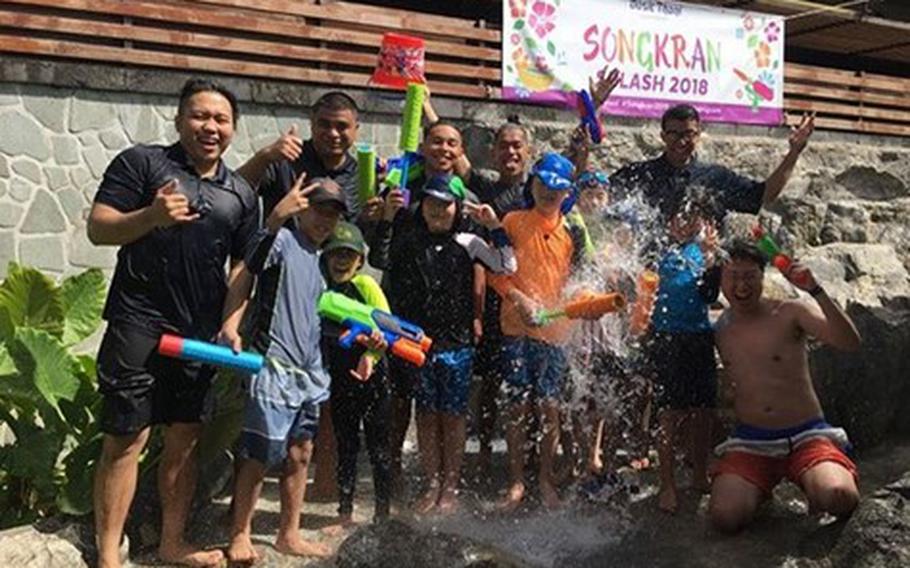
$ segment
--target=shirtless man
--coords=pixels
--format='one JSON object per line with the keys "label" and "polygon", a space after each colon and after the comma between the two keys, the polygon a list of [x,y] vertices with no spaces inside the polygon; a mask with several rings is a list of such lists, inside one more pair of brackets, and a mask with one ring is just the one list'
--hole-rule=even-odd
{"label": "shirtless man", "polygon": [[787,273],[789,281],[813,297],[816,305],[794,300],[779,301],[761,298],[765,258],[752,244],[738,243],[729,248],[730,259],[723,267],[721,288],[730,305],[717,324],[716,341],[729,378],[735,385],[735,411],[738,424],[730,439],[716,449],[723,456],[715,467],[709,510],[710,522],[720,531],[732,533],[744,527],[780,480],[786,477],[801,487],[808,499],[811,511],[843,516],[851,513],[858,503],[857,476],[855,465],[842,451],[849,446],[845,432],[826,423],[809,374],[806,340],[811,337],[840,349],[854,351],[860,348],[861,339],[851,320],[817,282],[808,268],[795,262]]}

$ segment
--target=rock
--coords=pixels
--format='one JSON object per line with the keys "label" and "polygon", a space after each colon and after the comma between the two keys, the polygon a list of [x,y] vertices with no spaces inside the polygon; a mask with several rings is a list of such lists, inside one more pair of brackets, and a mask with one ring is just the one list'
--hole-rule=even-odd
{"label": "rock", "polygon": [[62,238],[57,236],[49,236],[26,239],[20,239],[19,248],[19,259],[22,264],[58,273],[64,272],[66,262]]}
{"label": "rock", "polygon": [[863,347],[858,353],[845,353],[829,347],[823,347],[810,352],[810,365],[814,383],[828,421],[846,429],[856,448],[869,448],[882,441],[899,427],[898,419],[910,405],[910,387],[906,381],[897,378],[910,376],[910,361],[907,357],[907,350],[910,345],[910,306],[875,307],[851,303],[846,310],[863,338]]}
{"label": "rock", "polygon": [[119,107],[119,113],[120,121],[128,138],[135,144],[147,144],[159,141],[162,136],[161,120],[153,110],[145,105],[131,105],[121,104]]}
{"label": "rock", "polygon": [[898,480],[880,489],[868,498],[863,500],[848,522],[830,556],[833,568],[904,568],[910,565],[910,471]]}
{"label": "rock", "polygon": [[852,166],[842,173],[836,176],[835,180],[857,198],[872,200],[887,200],[910,195],[910,189],[906,183],[889,172],[881,171],[869,166]]}
{"label": "rock", "polygon": [[72,101],[72,106],[70,114],[69,130],[74,133],[79,133],[91,130],[103,130],[116,124],[116,113],[110,102],[103,100],[90,100],[77,96]]}
{"label": "rock", "polygon": [[76,139],[68,135],[52,136],[52,141],[54,161],[57,165],[74,165],[79,163],[79,147]]}
{"label": "rock", "polygon": [[64,168],[55,166],[46,166],[44,169],[48,187],[53,191],[57,191],[66,186],[69,185],[69,179],[66,171]]}
{"label": "rock", "polygon": [[10,261],[16,260],[15,253],[15,243],[16,237],[14,231],[0,231],[0,277],[6,278],[7,268]]}
{"label": "rock", "polygon": [[36,162],[27,158],[21,158],[12,162],[11,166],[13,171],[27,180],[35,184],[42,184],[41,168]]}
{"label": "rock", "polygon": [[118,129],[112,129],[100,133],[99,137],[103,146],[109,150],[120,151],[126,149],[129,144],[125,135]]}
{"label": "rock", "polygon": [[[114,247],[108,247],[96,246],[89,241],[84,228],[80,225],[71,234],[69,241],[69,246],[68,257],[71,264],[78,267],[88,267],[113,268],[116,263],[116,253],[117,249]],[[2,258],[2,253],[0,253],[0,258]]]}
{"label": "rock", "polygon": [[109,161],[107,155],[102,147],[99,145],[97,146],[89,146],[84,148],[82,153],[85,161],[94,179],[101,179],[108,165]]}
{"label": "rock", "polygon": [[0,154],[0,178],[5,178],[9,177],[10,173],[8,161],[6,157]]}
{"label": "rock", "polygon": [[854,202],[833,202],[828,204],[823,226],[820,232],[829,235],[837,235],[836,241],[863,243],[869,240],[869,227],[871,215],[861,204]]}
{"label": "rock", "polygon": [[87,206],[82,193],[71,188],[67,188],[58,192],[57,197],[70,224],[76,225],[85,220],[84,216]]}
{"label": "rock", "polygon": [[0,532],[0,540],[3,544],[0,548],[0,565],[4,566],[22,568],[75,567],[83,566],[87,564],[79,545],[64,537],[54,532],[41,532],[29,525]]}
{"label": "rock", "polygon": [[45,190],[39,190],[36,195],[29,209],[21,229],[21,233],[60,233],[66,230],[66,220],[62,213],[58,204],[51,193]]}
{"label": "rock", "polygon": [[67,98],[61,95],[62,91],[48,91],[47,94],[33,94],[23,97],[24,108],[31,113],[34,117],[50,130],[54,132],[63,132],[65,127],[65,118],[67,103]]}
{"label": "rock", "polygon": [[0,227],[7,228],[11,228],[16,226],[22,217],[24,210],[24,208],[18,205],[10,203],[2,202],[0,205]]}
{"label": "rock", "polygon": [[12,111],[0,114],[0,121],[3,125],[3,136],[0,136],[0,153],[12,156],[25,155],[40,161],[46,160],[51,157],[51,152],[47,137],[44,133],[44,128],[33,118],[19,111]]}
{"label": "rock", "polygon": [[32,184],[25,180],[19,177],[13,177],[10,183],[9,193],[14,200],[21,203],[25,203],[31,198],[33,190]]}
{"label": "rock", "polygon": [[397,520],[390,520],[385,522],[364,527],[358,530],[344,541],[338,551],[336,565],[340,568],[371,568],[377,566],[403,566],[490,567],[517,567],[526,565],[494,548],[476,543],[464,537],[440,532],[423,532]]}

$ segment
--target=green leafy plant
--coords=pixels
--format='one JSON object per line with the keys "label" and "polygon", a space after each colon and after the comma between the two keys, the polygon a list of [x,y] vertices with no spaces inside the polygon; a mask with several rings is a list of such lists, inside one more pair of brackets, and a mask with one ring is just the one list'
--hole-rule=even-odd
{"label": "green leafy plant", "polygon": [[8,428],[14,440],[0,446],[0,527],[22,524],[54,513],[83,514],[91,510],[93,464],[100,454],[102,438],[97,418],[101,400],[96,388],[94,356],[76,353],[74,347],[95,332],[100,325],[106,285],[101,270],[92,269],[65,279],[59,285],[38,270],[10,263],[6,279],[0,285],[0,422]]}

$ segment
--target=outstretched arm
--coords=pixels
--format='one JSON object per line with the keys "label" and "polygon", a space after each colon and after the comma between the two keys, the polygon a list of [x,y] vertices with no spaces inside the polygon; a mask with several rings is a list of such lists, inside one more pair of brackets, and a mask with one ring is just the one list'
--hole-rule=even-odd
{"label": "outstretched arm", "polygon": [[787,274],[787,278],[797,287],[810,293],[817,303],[817,307],[802,303],[798,303],[797,314],[798,324],[806,333],[827,344],[846,351],[855,351],[859,349],[861,344],[861,337],[852,321],[839,305],[832,300],[817,282],[809,269],[798,263],[794,263]]}
{"label": "outstretched arm", "polygon": [[257,151],[250,159],[237,169],[237,173],[244,177],[254,189],[258,187],[269,165],[283,158],[291,162],[297,160],[302,153],[303,142],[298,133],[298,126],[294,123],[286,133],[281,136],[273,143]]}
{"label": "outstretched arm", "polygon": [[776,200],[790,178],[800,155],[807,145],[809,139],[814,130],[814,124],[815,114],[804,115],[799,125],[792,130],[789,139],[790,149],[778,166],[765,182],[765,187],[762,200],[764,206]]}

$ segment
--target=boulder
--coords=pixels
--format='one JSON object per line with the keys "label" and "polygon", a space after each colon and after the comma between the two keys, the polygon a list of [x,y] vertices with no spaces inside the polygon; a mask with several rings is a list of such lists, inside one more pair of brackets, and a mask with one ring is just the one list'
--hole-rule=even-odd
{"label": "boulder", "polygon": [[338,550],[336,564],[340,568],[371,568],[377,566],[409,566],[420,567],[443,566],[455,568],[461,567],[508,568],[526,565],[493,547],[477,543],[465,537],[436,531],[428,532],[417,529],[397,520],[390,521],[363,527],[346,539]]}
{"label": "boulder", "polygon": [[862,501],[844,529],[830,555],[831,565],[835,568],[903,568],[910,565],[910,472],[907,472],[898,480],[880,489]]}

